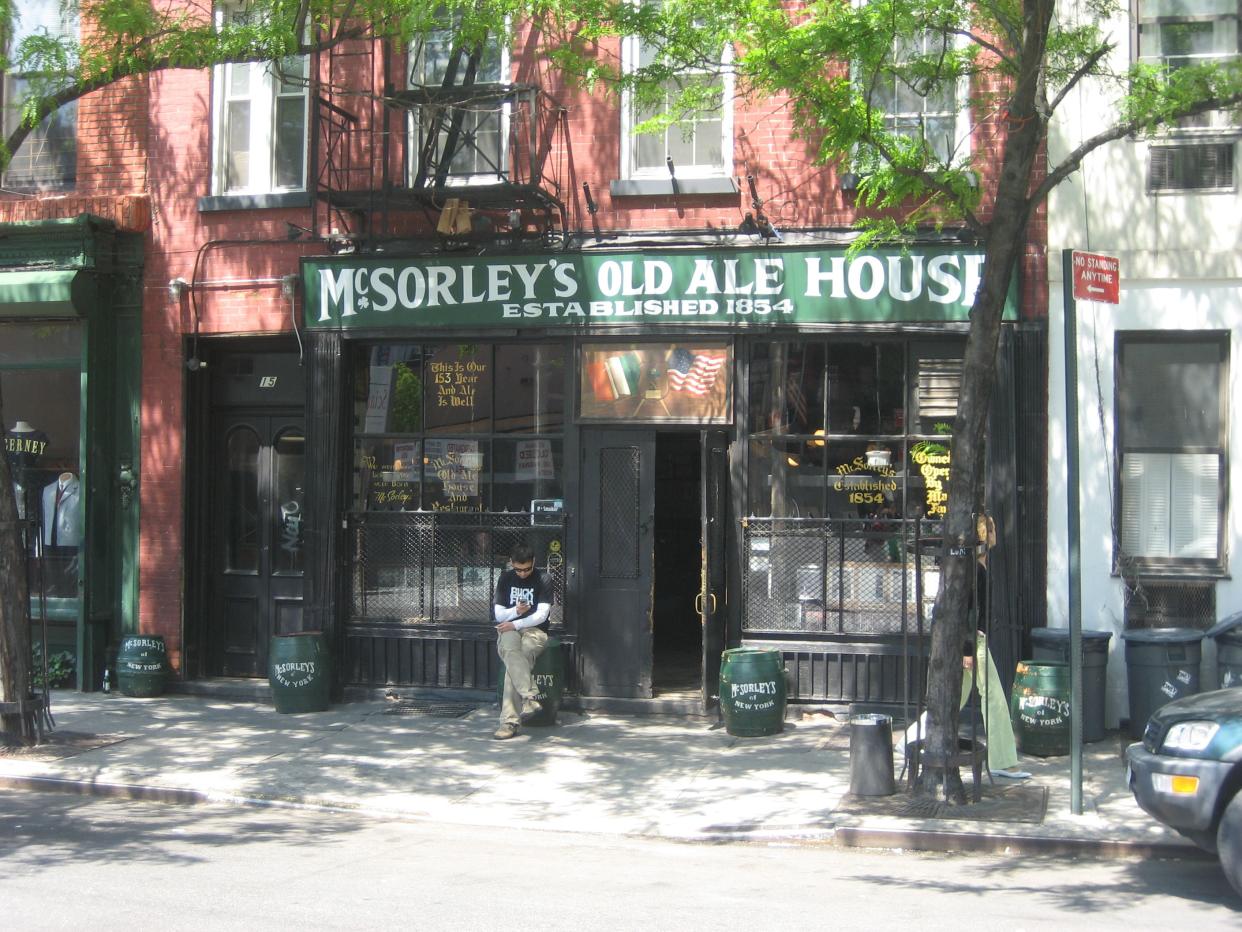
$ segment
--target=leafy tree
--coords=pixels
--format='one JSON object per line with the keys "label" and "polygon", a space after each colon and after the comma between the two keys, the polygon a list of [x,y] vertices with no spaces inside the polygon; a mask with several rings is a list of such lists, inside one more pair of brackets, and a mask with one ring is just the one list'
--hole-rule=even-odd
{"label": "leafy tree", "polygon": [[[661,5],[600,0],[580,10],[586,25],[556,59],[585,79],[648,93],[674,82],[689,68],[733,71],[739,96],[786,101],[801,135],[817,146],[818,159],[860,172],[858,203],[863,213],[858,244],[902,242],[921,224],[963,223],[979,238],[987,258],[971,313],[959,406],[953,429],[953,457],[940,586],[932,635],[928,693],[930,755],[920,788],[965,801],[958,768],[944,765],[956,745],[962,645],[971,638],[968,606],[974,577],[975,515],[981,510],[986,417],[996,378],[996,357],[1005,296],[1023,250],[1029,221],[1053,188],[1076,170],[1087,155],[1109,142],[1158,129],[1188,115],[1237,107],[1242,99],[1242,62],[1204,63],[1171,68],[1139,63],[1115,70],[1115,49],[1129,37],[1108,35],[1105,24],[1121,8],[1112,0],[1087,0],[1077,18],[1057,17],[1055,0],[808,0],[663,0]],[[925,97],[948,93],[971,81],[974,123],[990,123],[1004,134],[995,172],[980,172],[974,155],[941,147],[924,133],[896,132],[883,106],[893,88]],[[1071,91],[1085,80],[1102,84],[1117,100],[1115,114],[1100,113],[1101,127],[1055,164],[1048,164],[1045,147],[1054,115]],[[637,34],[661,52],[652,64],[628,75],[596,50],[602,38],[617,34]],[[664,118],[664,124],[708,104],[700,85],[685,85],[679,106]],[[974,182],[979,175],[996,177],[985,197]],[[731,60],[720,54],[731,45]]]}

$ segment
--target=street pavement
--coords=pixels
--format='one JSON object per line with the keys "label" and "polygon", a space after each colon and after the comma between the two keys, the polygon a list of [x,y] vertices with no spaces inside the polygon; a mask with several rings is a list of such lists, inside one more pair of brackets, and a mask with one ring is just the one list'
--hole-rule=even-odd
{"label": "street pavement", "polygon": [[[982,805],[949,811],[918,803],[901,791],[893,797],[850,797],[849,723],[822,712],[804,715],[794,706],[781,734],[754,738],[732,737],[716,720],[561,711],[557,725],[527,728],[513,741],[491,740],[498,719],[495,703],[482,702],[465,714],[445,703],[440,715],[400,710],[406,703],[393,699],[342,703],[318,713],[280,714],[268,703],[177,693],[148,699],[57,691],[53,695],[54,733],[41,748],[0,751],[0,789],[59,791],[187,803],[208,802],[343,809],[385,819],[687,840],[794,841],[895,848],[1085,854],[1096,856],[1199,857],[1199,850],[1140,811],[1126,787],[1122,750],[1129,739],[1115,733],[1084,748],[1083,814],[1071,812],[1069,757],[1023,757],[1020,766],[1034,775],[1019,785],[997,779]],[[895,771],[902,767],[901,749],[894,749]]]}

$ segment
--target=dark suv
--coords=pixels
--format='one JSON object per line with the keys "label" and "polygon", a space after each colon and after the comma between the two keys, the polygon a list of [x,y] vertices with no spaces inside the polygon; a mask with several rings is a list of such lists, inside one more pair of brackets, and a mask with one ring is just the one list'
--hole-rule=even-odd
{"label": "dark suv", "polygon": [[1171,827],[1205,849],[1218,853],[1224,873],[1235,890],[1242,896],[1242,688],[1235,687],[1181,698],[1158,709],[1150,718],[1140,743],[1130,745],[1126,752],[1130,787],[1139,805],[1158,820]]}

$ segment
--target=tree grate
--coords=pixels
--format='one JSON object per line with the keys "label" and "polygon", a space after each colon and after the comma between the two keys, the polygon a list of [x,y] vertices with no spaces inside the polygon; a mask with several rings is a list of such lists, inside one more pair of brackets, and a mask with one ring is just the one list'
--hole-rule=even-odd
{"label": "tree grate", "polygon": [[402,700],[395,703],[384,710],[383,715],[424,715],[442,718],[461,718],[476,710],[477,706],[470,704],[439,702],[424,700]]}

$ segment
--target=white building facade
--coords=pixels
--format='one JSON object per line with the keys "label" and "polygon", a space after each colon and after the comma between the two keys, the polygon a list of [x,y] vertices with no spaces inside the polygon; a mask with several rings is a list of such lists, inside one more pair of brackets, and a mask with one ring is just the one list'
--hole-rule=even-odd
{"label": "white building facade", "polygon": [[[1112,632],[1108,669],[1106,721],[1112,727],[1129,716],[1123,631],[1129,628],[1176,627],[1203,629],[1242,609],[1242,587],[1236,563],[1242,550],[1242,459],[1230,449],[1230,437],[1242,437],[1242,198],[1238,186],[1241,128],[1236,115],[1212,113],[1156,135],[1128,137],[1098,149],[1049,199],[1049,490],[1079,485],[1081,522],[1081,601],[1083,629]],[[1110,24],[1118,40],[1113,63],[1119,73],[1138,58],[1177,67],[1182,62],[1239,55],[1238,0],[1132,0],[1132,7]],[[1065,249],[1117,256],[1120,267],[1119,304],[1077,300],[1077,385],[1067,385],[1064,323],[1067,303],[1060,259]],[[1094,84],[1076,89],[1060,110],[1049,141],[1049,163],[1055,166],[1080,143],[1116,120],[1118,90]],[[1067,501],[1050,497],[1048,519],[1048,627],[1069,626],[1070,547]],[[1068,475],[1066,392],[1076,391],[1080,465],[1077,477]],[[1217,686],[1215,643],[1206,638],[1202,643],[1201,689]],[[1066,4],[1063,16],[1079,9]]]}

